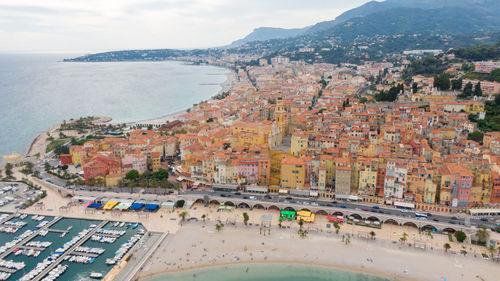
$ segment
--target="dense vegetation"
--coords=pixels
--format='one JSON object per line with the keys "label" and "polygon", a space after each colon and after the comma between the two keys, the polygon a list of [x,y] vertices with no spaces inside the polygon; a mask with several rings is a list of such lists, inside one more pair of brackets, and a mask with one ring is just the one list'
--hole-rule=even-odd
{"label": "dense vegetation", "polygon": [[500,42],[493,45],[483,45],[467,48],[460,48],[453,51],[456,57],[472,61],[477,61],[496,60],[500,59]]}
{"label": "dense vegetation", "polygon": [[403,78],[410,78],[415,75],[422,75],[427,76],[440,74],[449,67],[448,61],[443,59],[440,57],[429,56],[413,61],[403,72]]}
{"label": "dense vegetation", "polygon": [[375,99],[378,101],[385,101],[392,102],[396,100],[398,96],[398,94],[403,92],[404,90],[404,85],[400,84],[399,84],[396,86],[391,87],[388,91],[383,91],[385,90],[380,91],[379,93],[375,95]]}
{"label": "dense vegetation", "polygon": [[478,120],[477,116],[473,114],[469,115],[469,120],[473,122],[477,122],[479,130],[486,132],[495,131],[500,131],[500,95],[497,95],[494,101],[485,101],[485,107],[486,115],[484,120]]}

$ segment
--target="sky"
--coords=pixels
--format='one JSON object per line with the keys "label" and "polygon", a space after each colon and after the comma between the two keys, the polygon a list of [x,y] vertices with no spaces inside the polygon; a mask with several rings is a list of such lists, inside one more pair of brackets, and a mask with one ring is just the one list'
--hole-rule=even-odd
{"label": "sky", "polygon": [[88,53],[129,49],[179,48],[203,48],[227,45],[236,40],[244,37],[257,27],[277,27],[288,28],[303,27],[327,20],[332,20],[343,12],[361,5],[370,0],[0,0],[0,52],[43,53]]}

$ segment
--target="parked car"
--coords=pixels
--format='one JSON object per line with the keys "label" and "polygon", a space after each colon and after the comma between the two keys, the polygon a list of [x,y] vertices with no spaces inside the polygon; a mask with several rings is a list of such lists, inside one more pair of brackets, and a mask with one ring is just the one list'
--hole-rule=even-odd
{"label": "parked car", "polygon": [[378,206],[374,206],[371,208],[376,209],[380,209],[380,207]]}
{"label": "parked car", "polygon": [[339,207],[346,209],[344,208],[348,208],[346,206],[342,205]]}

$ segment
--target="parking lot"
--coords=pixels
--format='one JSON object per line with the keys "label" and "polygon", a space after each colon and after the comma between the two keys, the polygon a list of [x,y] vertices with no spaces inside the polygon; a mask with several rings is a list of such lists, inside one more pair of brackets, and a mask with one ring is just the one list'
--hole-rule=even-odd
{"label": "parking lot", "polygon": [[18,210],[22,204],[22,203],[31,199],[35,199],[39,191],[34,189],[30,189],[26,184],[17,182],[0,182],[0,211],[14,212]]}

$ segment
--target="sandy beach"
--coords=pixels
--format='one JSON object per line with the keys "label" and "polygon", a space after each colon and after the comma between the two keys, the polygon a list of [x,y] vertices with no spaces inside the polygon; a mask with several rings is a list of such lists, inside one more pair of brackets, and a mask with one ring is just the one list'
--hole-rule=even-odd
{"label": "sandy beach", "polygon": [[490,261],[446,254],[427,252],[399,244],[387,245],[383,241],[360,239],[352,239],[349,246],[342,242],[341,235],[322,233],[312,233],[305,239],[298,238],[296,231],[273,229],[270,235],[262,236],[259,227],[237,227],[227,226],[220,232],[216,232],[213,223],[186,223],[174,236],[169,243],[160,248],[151,258],[151,262],[146,265],[140,277],[144,278],[163,273],[209,266],[218,266],[239,263],[279,263],[324,266],[382,276],[399,280],[443,280],[442,276],[446,276],[447,280],[497,280],[500,269],[497,264]]}

